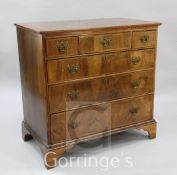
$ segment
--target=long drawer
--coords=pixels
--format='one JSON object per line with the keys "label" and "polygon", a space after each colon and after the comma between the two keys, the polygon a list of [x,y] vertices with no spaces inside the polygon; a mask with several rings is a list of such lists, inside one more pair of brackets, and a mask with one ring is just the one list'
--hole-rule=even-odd
{"label": "long drawer", "polygon": [[47,65],[48,73],[48,79],[49,83],[53,83],[72,80],[98,76],[117,73],[130,71],[150,68],[155,66],[155,50],[151,49],[146,49],[148,50],[131,51],[127,52],[121,52],[109,54],[104,54],[92,56],[86,56],[74,58],[71,58],[63,60],[56,60],[48,61]]}
{"label": "long drawer", "polygon": [[55,144],[63,141],[68,140],[78,139],[90,135],[100,133],[124,126],[126,126],[140,122],[151,120],[153,115],[153,95],[148,95],[144,96],[138,97],[126,100],[116,101],[102,105],[89,107],[61,113],[51,115],[51,135],[52,143]]}
{"label": "long drawer", "polygon": [[50,113],[54,113],[71,109],[80,107],[82,106],[94,104],[106,101],[114,100],[131,96],[144,94],[145,93],[150,93],[154,91],[154,69],[150,70],[133,73],[128,73],[119,75],[109,76],[102,78],[98,78],[82,81],[71,82],[55,85],[49,86],[49,95],[50,109]]}

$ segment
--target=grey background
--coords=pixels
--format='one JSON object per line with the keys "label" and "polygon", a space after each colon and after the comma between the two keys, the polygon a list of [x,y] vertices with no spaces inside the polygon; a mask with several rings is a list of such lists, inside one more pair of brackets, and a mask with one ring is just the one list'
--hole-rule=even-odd
{"label": "grey background", "polygon": [[18,55],[15,26],[13,24],[19,22],[48,21],[79,19],[87,19],[117,17],[133,18],[156,21],[164,23],[159,29],[158,50],[156,80],[155,117],[158,122],[158,136],[156,140],[150,141],[141,134],[138,136],[132,132],[125,133],[114,137],[111,151],[105,148],[97,154],[94,153],[94,156],[106,156],[111,157],[122,152],[133,158],[134,167],[129,169],[122,166],[118,168],[109,167],[109,174],[115,174],[119,173],[126,174],[155,174],[159,173],[164,174],[177,172],[177,162],[176,158],[177,154],[177,129],[176,125],[177,121],[177,57],[177,15],[176,11],[177,7],[177,0],[136,0],[132,1],[128,0],[55,0],[32,0],[28,1],[20,0],[0,0],[0,173],[11,174],[11,173],[26,174],[33,174],[42,173],[47,174],[51,173],[56,174],[58,173],[63,174],[88,174],[92,173],[107,174],[108,172],[100,171],[100,168],[86,168],[82,167],[78,168],[74,165],[70,168],[57,167],[49,172],[45,171],[42,162],[42,157],[38,149],[33,142],[23,143],[21,139],[21,129],[20,125],[23,117],[22,108],[21,91],[19,73],[19,68]]}

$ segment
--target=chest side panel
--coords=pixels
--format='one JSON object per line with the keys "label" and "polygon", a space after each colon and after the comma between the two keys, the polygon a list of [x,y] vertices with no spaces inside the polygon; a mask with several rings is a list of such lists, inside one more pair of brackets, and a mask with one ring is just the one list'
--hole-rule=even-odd
{"label": "chest side panel", "polygon": [[48,120],[47,119],[47,105],[46,96],[47,98],[46,92],[45,65],[43,55],[42,36],[39,34],[19,28],[17,28],[18,46],[19,50],[20,68],[21,78],[22,92],[23,104],[24,120],[25,122],[43,142],[48,142],[47,125]]}

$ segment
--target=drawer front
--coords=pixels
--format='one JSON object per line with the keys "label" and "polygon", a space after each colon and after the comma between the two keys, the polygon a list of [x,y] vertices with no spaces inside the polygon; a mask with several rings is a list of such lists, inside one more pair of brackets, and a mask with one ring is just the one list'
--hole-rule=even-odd
{"label": "drawer front", "polygon": [[147,50],[137,51],[125,52],[121,52],[112,54],[108,54],[91,56],[87,56],[79,58],[72,58],[64,60],[58,60],[48,61],[47,65],[48,69],[48,79],[49,83],[61,82],[63,81],[79,79],[90,77],[101,76],[101,75],[118,73],[135,70],[145,69],[149,68],[154,67],[155,61],[155,50],[149,49]]}
{"label": "drawer front", "polygon": [[152,95],[145,95],[147,96],[138,97],[128,100],[123,100],[120,102],[113,102],[111,106],[112,113],[111,118],[111,125],[112,129],[116,129],[115,128],[133,124],[136,123],[145,121],[150,120],[153,118],[153,104],[154,96]]}
{"label": "drawer front", "polygon": [[144,71],[136,73],[129,73],[116,76],[111,76],[103,78],[98,78],[96,79],[77,82],[61,84],[57,85],[53,85],[49,87],[49,91],[50,111],[51,113],[55,113],[61,111],[63,111],[79,107],[98,103],[111,100],[115,100],[121,98],[152,92],[154,91],[154,70],[150,70],[148,71]]}
{"label": "drawer front", "polygon": [[63,57],[68,56],[77,55],[78,51],[78,38],[76,37],[71,37],[67,38],[63,38],[49,39],[46,40],[46,50],[48,59],[52,58],[53,57]]}
{"label": "drawer front", "polygon": [[145,31],[143,32],[133,32],[132,44],[132,48],[155,48],[156,46],[157,36],[157,32],[155,31]]}
{"label": "drawer front", "polygon": [[99,52],[112,50],[116,50],[127,49],[131,48],[131,32],[126,32],[124,33],[112,34],[104,35],[86,36],[81,36],[79,39],[79,53],[82,54],[95,52]]}
{"label": "drawer front", "polygon": [[55,144],[66,140],[70,140],[82,138],[91,135],[108,131],[112,128],[113,129],[118,128],[122,126],[126,126],[140,122],[147,121],[152,119],[153,111],[153,95],[146,96],[138,97],[127,100],[117,101],[99,106],[93,106],[66,112],[51,115],[51,133],[52,143]]}

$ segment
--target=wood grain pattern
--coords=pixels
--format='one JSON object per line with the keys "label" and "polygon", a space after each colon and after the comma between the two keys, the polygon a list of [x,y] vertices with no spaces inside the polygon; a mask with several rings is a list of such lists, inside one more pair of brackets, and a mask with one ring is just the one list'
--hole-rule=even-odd
{"label": "wood grain pattern", "polygon": [[[76,37],[63,38],[61,37],[62,38],[48,39],[46,41],[46,50],[48,59],[52,58],[53,57],[63,57],[68,56],[77,55],[78,50],[77,46],[78,48],[78,38]],[[64,52],[59,52],[58,47],[57,49],[58,44],[62,43],[60,42],[63,42],[67,44],[67,47]]]}
{"label": "wood grain pattern", "polygon": [[[152,119],[152,115],[153,95],[147,95],[149,96],[144,96],[127,100],[121,101],[114,101],[114,102],[98,106],[93,106],[77,110],[55,114],[51,115],[51,136],[53,144],[61,142],[68,140],[77,139],[90,135],[103,132],[103,131],[107,131],[111,129],[118,128],[127,125],[127,126],[138,122],[147,121]],[[137,109],[136,111],[132,112],[133,109]],[[75,125],[75,127],[72,126]]]}
{"label": "wood grain pattern", "polygon": [[15,24],[19,27],[23,28],[27,30],[31,30],[40,33],[49,33],[58,31],[63,32],[61,31],[66,31],[70,32],[80,30],[89,30],[93,31],[95,29],[100,29],[102,30],[106,28],[112,28],[110,29],[117,28],[122,28],[139,27],[143,26],[145,27],[162,25],[158,22],[154,22],[139,20],[134,19],[118,18],[106,18],[104,19],[98,19],[78,20],[71,20],[65,21],[41,22],[27,23]]}
{"label": "wood grain pattern", "polygon": [[111,121],[112,127],[112,128],[116,128],[131,124],[140,122],[148,120],[151,120],[153,117],[153,95],[147,95],[149,96],[144,96],[133,99],[123,101],[115,103],[112,103],[111,107],[112,115]]}
{"label": "wood grain pattern", "polygon": [[[107,35],[103,35],[87,36],[81,36],[79,39],[79,53],[82,54],[95,52],[108,51],[113,50],[130,49],[131,47],[131,32],[124,32],[126,33],[111,34]],[[106,44],[107,39],[108,40],[110,40],[108,44]],[[105,41],[105,46],[104,44]]]}
{"label": "wood grain pattern", "polygon": [[52,142],[53,144],[67,140],[71,140],[75,138],[78,138],[109,130],[111,129],[111,123],[109,103],[108,105],[94,106],[86,108],[76,110],[71,112],[65,113],[66,112],[52,115],[51,122],[51,133]]}
{"label": "wood grain pattern", "polygon": [[25,121],[44,142],[48,143],[48,131],[47,127],[48,123],[47,104],[46,98],[47,96],[46,84],[44,56],[43,57],[42,44],[42,36],[33,32],[31,32],[18,28],[17,29],[18,42],[19,52],[20,65],[21,81],[22,91],[23,105],[24,119]]}
{"label": "wood grain pattern", "polygon": [[[118,99],[127,97],[131,96],[140,95],[145,93],[149,93],[154,91],[154,70],[148,70],[150,71],[145,71],[120,75],[110,76],[103,78],[98,78],[93,80],[89,80],[76,82],[71,82],[57,85],[53,85],[49,87],[50,112],[53,113],[87,105],[98,103],[106,101]],[[136,81],[138,81],[137,87],[135,87],[134,83],[134,81],[136,85]]]}
{"label": "wood grain pattern", "polygon": [[63,60],[55,60],[49,61],[47,62],[48,76],[48,81],[50,84],[60,82],[79,79],[92,77],[101,76],[112,74],[125,72],[130,71],[152,68],[155,66],[155,50],[153,49],[150,49],[146,50],[142,50],[123,52],[111,53],[107,54],[103,54],[91,56],[85,56],[73,58],[71,58]]}
{"label": "wood grain pattern", "polygon": [[[156,47],[157,37],[157,32],[155,31],[144,31],[142,32],[133,32],[132,43],[132,48],[145,48],[154,47],[154,48]],[[143,37],[147,37],[147,41],[143,41]]]}

